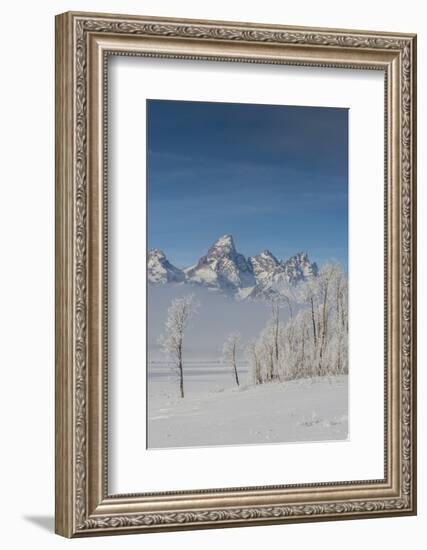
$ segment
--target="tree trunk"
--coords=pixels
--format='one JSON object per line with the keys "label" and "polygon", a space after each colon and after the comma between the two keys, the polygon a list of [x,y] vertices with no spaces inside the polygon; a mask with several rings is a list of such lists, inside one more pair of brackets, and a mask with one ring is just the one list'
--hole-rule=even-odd
{"label": "tree trunk", "polygon": [[237,386],[239,386],[239,380],[238,376],[237,367],[235,363],[234,366],[234,370],[235,378]]}
{"label": "tree trunk", "polygon": [[258,384],[260,384],[264,381],[262,381],[261,372],[261,366],[257,356],[255,355],[255,360],[256,378],[256,383]]}
{"label": "tree trunk", "polygon": [[184,388],[183,371],[182,350],[182,341],[179,345],[178,350],[178,365],[180,380],[180,392],[181,398],[184,398]]}
{"label": "tree trunk", "polygon": [[323,322],[322,342],[322,346],[323,348],[326,339],[328,327],[327,310],[328,290],[328,286],[326,286],[324,294],[323,311],[323,316],[322,314]]}
{"label": "tree trunk", "polygon": [[279,335],[279,308],[278,304],[273,303],[272,306],[272,314],[274,329],[274,354],[276,361],[277,362],[278,362],[279,356],[278,333]]}
{"label": "tree trunk", "polygon": [[[322,328],[322,333],[320,347],[319,371],[319,376],[321,375],[323,364],[322,366],[323,356],[328,328],[327,325],[327,310],[328,290],[329,282],[328,280],[324,290],[323,297],[322,320],[323,325]],[[319,334],[320,336],[320,329]]]}
{"label": "tree trunk", "polygon": [[270,354],[270,377],[269,375],[270,380],[273,380],[274,376],[274,354],[271,349]]}
{"label": "tree trunk", "polygon": [[311,313],[313,329],[313,335],[314,347],[316,348],[317,343],[316,328],[315,318],[314,313],[314,308],[313,299],[311,296],[310,300],[311,306]]}
{"label": "tree trunk", "polygon": [[233,356],[232,356],[235,378],[237,386],[239,386],[239,381],[237,369],[236,360],[236,349],[234,346],[233,351]]}
{"label": "tree trunk", "polygon": [[317,342],[316,325],[316,321],[314,317],[314,311],[313,296],[310,297],[311,311],[311,321],[313,324],[313,335],[314,351],[314,355],[313,359],[314,361],[317,356]]}

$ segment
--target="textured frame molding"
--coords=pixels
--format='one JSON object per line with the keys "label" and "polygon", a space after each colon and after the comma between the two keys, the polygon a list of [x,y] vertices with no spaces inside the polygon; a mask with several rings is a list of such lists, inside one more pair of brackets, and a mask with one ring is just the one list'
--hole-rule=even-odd
{"label": "textured frame molding", "polygon": [[[56,511],[56,532],[67,537],[108,534],[371,517],[416,514],[416,338],[415,327],[416,303],[415,130],[416,108],[416,35],[291,27],[69,12],[56,17]],[[105,213],[106,147],[105,124],[106,110],[105,61],[108,55],[133,55],[235,62],[293,64],[325,67],[368,68],[385,72],[386,260],[386,379],[385,478],[381,480],[271,487],[257,487],[127,495],[108,495],[106,475],[106,364]]]}

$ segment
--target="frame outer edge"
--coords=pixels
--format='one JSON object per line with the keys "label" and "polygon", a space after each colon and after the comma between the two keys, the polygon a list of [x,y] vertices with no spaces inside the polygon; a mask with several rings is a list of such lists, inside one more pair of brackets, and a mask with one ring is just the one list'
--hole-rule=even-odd
{"label": "frame outer edge", "polygon": [[117,22],[117,20],[124,21],[140,22],[162,24],[187,25],[201,25],[205,27],[215,27],[242,28],[258,30],[288,31],[318,33],[347,34],[366,36],[370,36],[377,35],[385,38],[404,39],[411,39],[416,37],[416,33],[402,32],[391,32],[366,29],[331,27],[323,27],[299,25],[287,25],[268,22],[258,23],[252,21],[212,19],[183,18],[152,15],[145,15],[104,12],[96,12],[76,10],[71,10],[64,13],[75,18],[83,18],[87,20],[91,19],[96,20],[103,19]]}
{"label": "frame outer edge", "polygon": [[417,273],[417,35],[414,35],[411,40],[412,59],[411,68],[411,99],[412,97],[411,105],[412,109],[411,114],[411,139],[412,191],[411,202],[412,208],[411,217],[412,223],[411,227],[412,245],[411,253],[412,273],[412,292],[411,296],[412,310],[411,322],[412,332],[412,356],[411,360],[412,378],[411,394],[412,400],[412,468],[411,476],[412,484],[411,490],[413,515],[417,515],[417,470],[418,466],[417,455],[417,281],[418,277]]}
{"label": "frame outer edge", "polygon": [[74,478],[73,471],[74,457],[73,440],[74,436],[73,403],[74,390],[73,385],[73,232],[73,122],[74,110],[73,99],[72,18],[69,13],[55,16],[55,71],[56,75],[55,90],[55,260],[55,441],[55,533],[70,538],[74,531]]}
{"label": "frame outer edge", "polygon": [[[416,224],[416,137],[416,35],[348,30],[322,29],[312,35],[313,28],[268,26],[235,22],[199,21],[68,12],[56,17],[56,347],[56,411],[56,490],[55,529],[58,534],[69,537],[132,532],[211,528],[277,523],[402,515],[413,515],[416,511],[416,325]],[[131,510],[124,514],[91,515],[88,506],[91,472],[87,462],[89,437],[87,419],[90,405],[87,370],[87,305],[87,229],[87,162],[86,62],[87,46],[83,33],[141,34],[139,27],[143,27],[148,36],[209,40],[242,42],[299,44],[337,48],[405,52],[407,64],[402,74],[409,90],[404,103],[407,108],[404,127],[407,131],[409,170],[404,173],[406,207],[403,212],[409,237],[406,241],[405,254],[409,269],[408,276],[399,280],[400,291],[406,287],[407,308],[406,325],[408,341],[407,350],[401,357],[407,359],[402,368],[408,382],[405,387],[406,411],[398,442],[404,443],[405,453],[400,450],[399,465],[405,456],[405,484],[399,483],[404,492],[392,499],[343,501],[327,503],[304,503],[300,505],[232,509],[169,511],[137,514]],[[403,105],[399,103],[398,113],[402,114]],[[399,314],[399,327],[403,319]]]}
{"label": "frame outer edge", "polygon": [[[417,36],[414,36],[413,41],[414,54],[413,61],[413,132],[412,136],[413,148],[413,232],[413,260],[414,272],[413,295],[413,302],[416,307],[418,294],[417,285],[418,276],[417,253],[418,242],[417,241],[417,104],[418,100],[417,91],[417,65],[418,53]],[[417,338],[417,310],[414,306],[412,319],[413,327],[413,345],[414,349],[413,364],[413,437],[415,444],[415,450],[413,458],[413,476],[414,514],[417,515],[417,473],[418,464],[417,453],[417,432],[417,371],[418,367],[417,358],[417,351],[418,347]]]}

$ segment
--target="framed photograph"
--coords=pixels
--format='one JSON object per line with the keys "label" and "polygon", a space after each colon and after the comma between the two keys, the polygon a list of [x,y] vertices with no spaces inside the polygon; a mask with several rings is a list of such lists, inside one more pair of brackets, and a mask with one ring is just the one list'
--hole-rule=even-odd
{"label": "framed photograph", "polygon": [[340,30],[69,12],[56,17],[56,533],[68,537],[406,515],[416,514],[416,243],[415,206],[416,36],[409,34]]}

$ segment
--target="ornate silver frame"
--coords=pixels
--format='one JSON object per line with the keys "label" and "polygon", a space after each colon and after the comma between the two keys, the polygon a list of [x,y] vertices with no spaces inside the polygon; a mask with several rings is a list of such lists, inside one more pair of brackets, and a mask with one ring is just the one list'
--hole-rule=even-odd
{"label": "ornate silver frame", "polygon": [[[66,537],[156,531],[404,515],[416,514],[416,260],[415,132],[416,110],[416,36],[410,34],[301,28],[225,22],[184,20],[85,13],[66,13],[56,17],[56,513],[56,532]],[[306,484],[296,486],[258,487],[109,496],[106,475],[106,340],[105,235],[106,61],[107,55],[131,55],[254,63],[294,64],[321,67],[365,68],[385,71],[386,255],[386,351],[385,380],[386,385],[385,479],[340,483]]]}

